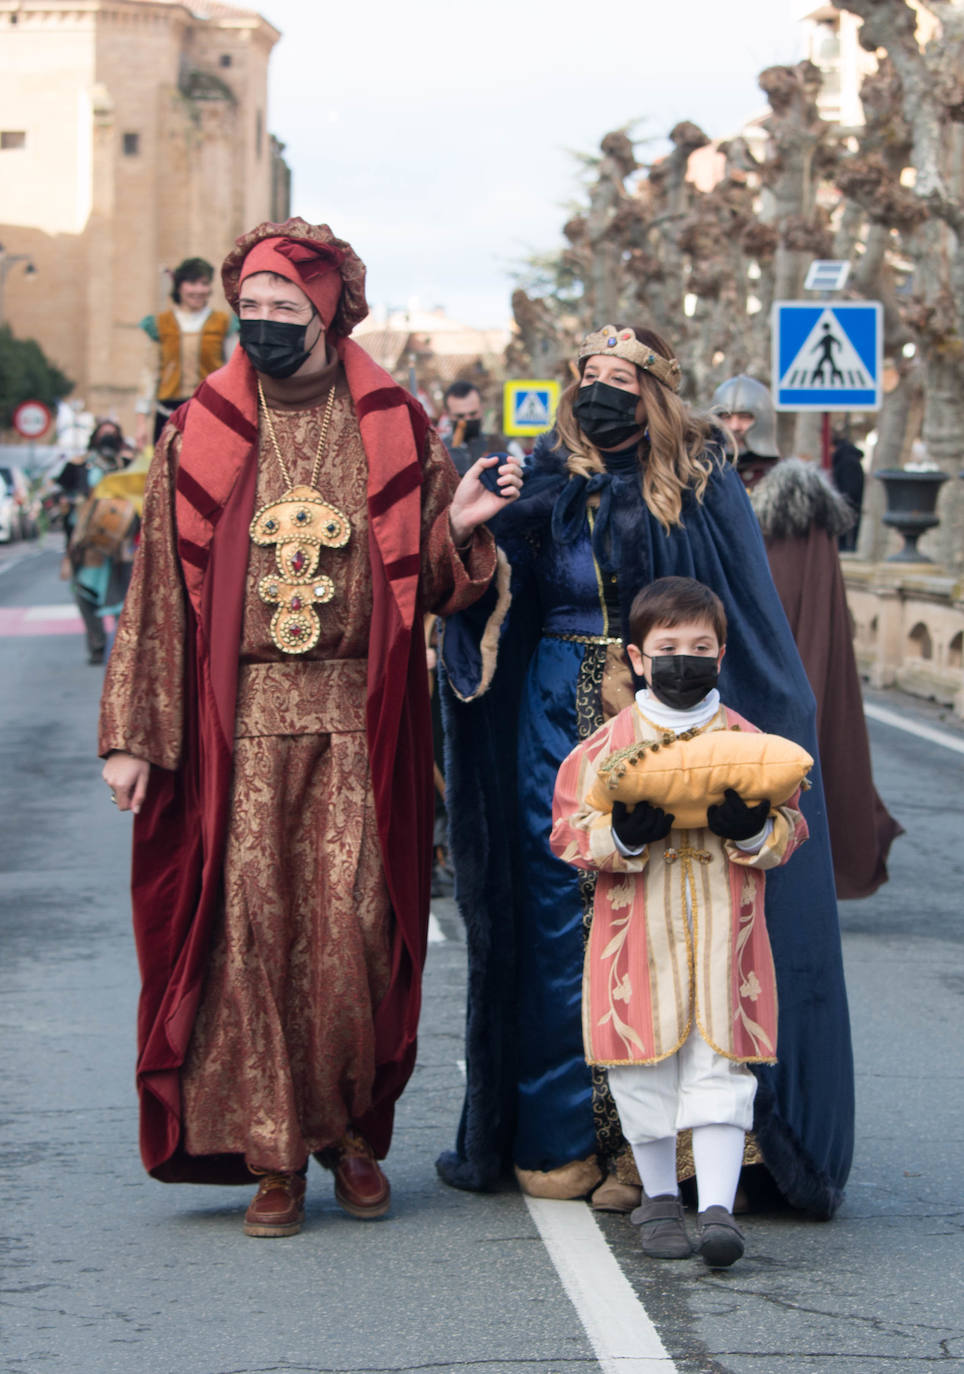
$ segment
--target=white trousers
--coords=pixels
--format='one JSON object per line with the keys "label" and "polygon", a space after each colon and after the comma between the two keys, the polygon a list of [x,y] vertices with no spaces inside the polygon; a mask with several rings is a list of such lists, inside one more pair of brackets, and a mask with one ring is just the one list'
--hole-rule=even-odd
{"label": "white trousers", "polygon": [[736,1126],[745,1131],[752,1128],[756,1078],[745,1064],[728,1060],[710,1048],[695,1027],[677,1053],[653,1065],[610,1066],[607,1071],[610,1088],[617,1107],[624,1135],[631,1145],[674,1136],[679,1130],[715,1124]]}

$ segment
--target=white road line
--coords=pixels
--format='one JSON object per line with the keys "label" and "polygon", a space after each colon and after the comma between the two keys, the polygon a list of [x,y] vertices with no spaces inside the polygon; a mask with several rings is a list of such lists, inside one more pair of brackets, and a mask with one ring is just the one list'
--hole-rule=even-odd
{"label": "white road line", "polygon": [[872,703],[864,702],[864,715],[886,725],[900,729],[910,734],[936,744],[951,751],[964,754],[964,741],[951,734],[929,726],[910,721],[897,713]]}
{"label": "white road line", "polygon": [[675,1367],[645,1310],[608,1247],[589,1207],[584,1203],[535,1198],[525,1195],[525,1202],[568,1295],[582,1323],[604,1374],[673,1374]]}
{"label": "white road line", "polygon": [[446,937],[434,913],[430,911],[428,923],[428,934],[427,936],[428,944],[435,944],[446,942]]}

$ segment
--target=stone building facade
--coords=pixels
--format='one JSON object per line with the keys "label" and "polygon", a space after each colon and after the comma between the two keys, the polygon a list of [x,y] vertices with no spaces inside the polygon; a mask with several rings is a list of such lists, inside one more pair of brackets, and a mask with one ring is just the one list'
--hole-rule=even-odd
{"label": "stone building facade", "polygon": [[0,241],[8,254],[27,254],[37,271],[28,276],[17,263],[5,274],[1,315],[19,337],[33,337],[70,377],[89,409],[132,425],[136,393],[151,346],[137,325],[143,316],[163,308],[170,292],[167,272],[186,256],[202,256],[217,265],[237,235],[264,219],[284,219],[289,211],[290,175],[267,124],[267,65],[280,33],[255,12],[207,0],[0,0]]}

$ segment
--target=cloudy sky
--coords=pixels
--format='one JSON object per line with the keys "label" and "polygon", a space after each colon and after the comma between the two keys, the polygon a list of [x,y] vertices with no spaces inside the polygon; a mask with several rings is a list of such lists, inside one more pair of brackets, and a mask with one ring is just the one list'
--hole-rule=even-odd
{"label": "cloudy sky", "polygon": [[481,327],[507,322],[513,273],[530,253],[556,250],[569,205],[579,194],[579,168],[572,151],[593,152],[606,131],[636,121],[635,136],[652,140],[636,151],[642,161],[663,151],[665,134],[679,119],[694,119],[711,137],[729,134],[765,105],[755,77],[767,65],[796,61],[802,55],[799,17],[808,7],[790,0],[618,0],[484,0],[472,6],[442,0],[364,0],[358,5],[330,4],[323,0],[263,0],[259,10],[284,34],[271,59],[270,128],[285,144],[294,179],[293,211],[349,239],[369,266],[369,300],[390,308],[443,306],[451,316]]}

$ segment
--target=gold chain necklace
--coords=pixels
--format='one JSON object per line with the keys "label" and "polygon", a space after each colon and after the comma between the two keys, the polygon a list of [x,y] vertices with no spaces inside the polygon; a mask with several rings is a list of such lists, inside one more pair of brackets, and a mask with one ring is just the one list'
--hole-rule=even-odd
{"label": "gold chain necklace", "polygon": [[321,624],[314,608],[332,599],[335,587],[330,577],[316,572],[322,548],[344,548],[352,530],[347,515],[323,498],[317,487],[321,463],[334,406],[335,385],[329,391],[309,485],[294,485],[281,451],[259,377],[258,388],[260,407],[286,488],[279,499],[259,509],[251,522],[250,537],[257,546],[274,547],[277,574],[268,574],[259,581],[258,592],[264,603],[277,606],[270,624],[271,641],[283,652],[294,655],[307,652],[318,642]]}
{"label": "gold chain necklace", "polygon": [[[335,385],[329,390],[309,486],[314,490],[317,486],[321,458],[325,445],[332,414],[335,396]],[[291,490],[293,486],[292,480],[284,461],[264,394],[260,377],[257,383],[261,412],[264,416],[268,431],[287,490]]]}

